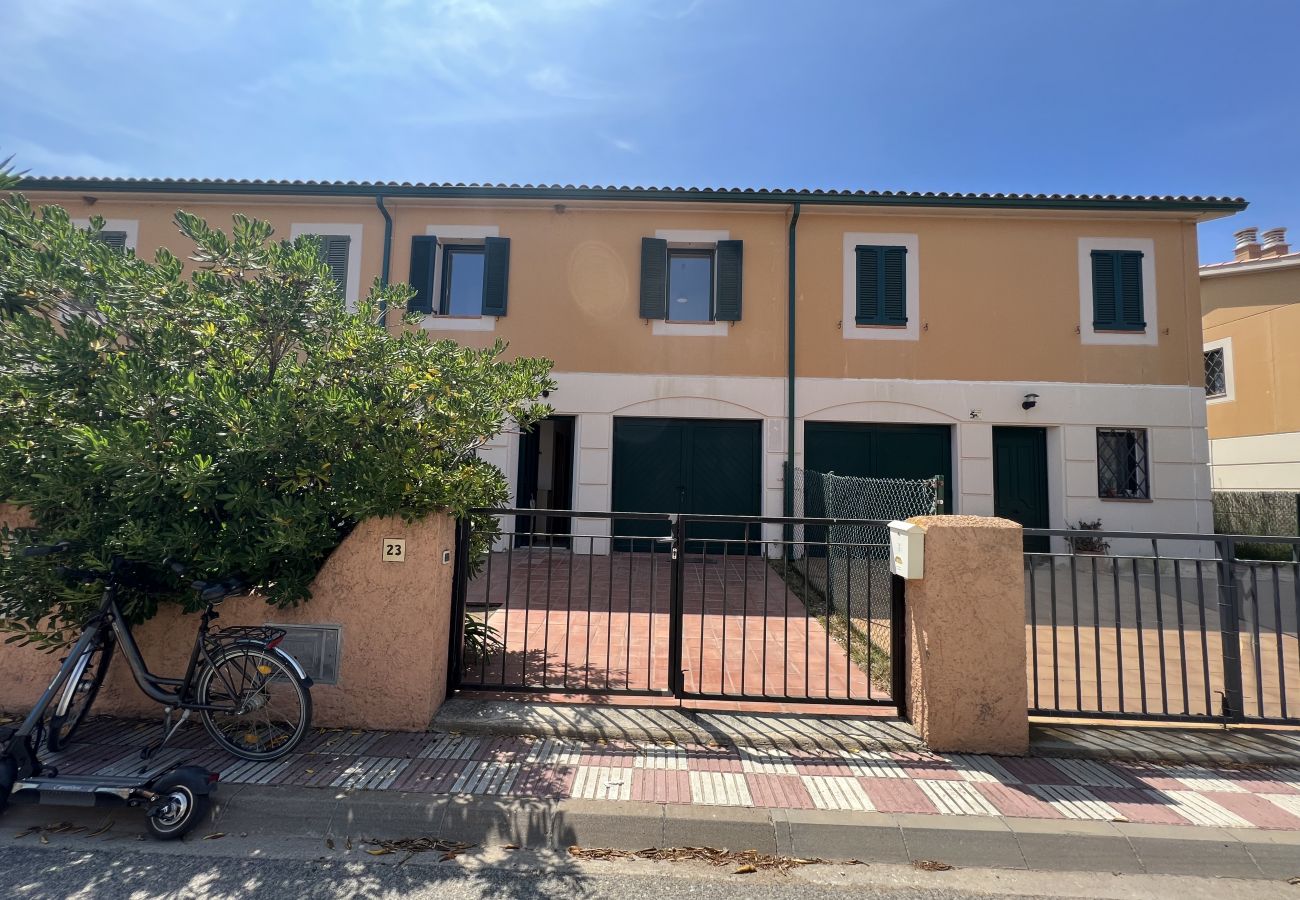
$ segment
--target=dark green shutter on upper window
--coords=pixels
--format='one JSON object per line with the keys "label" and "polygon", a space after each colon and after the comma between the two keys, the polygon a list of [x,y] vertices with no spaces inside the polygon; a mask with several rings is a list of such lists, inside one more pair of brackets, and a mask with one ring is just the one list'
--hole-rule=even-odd
{"label": "dark green shutter on upper window", "polygon": [[489,237],[485,239],[485,248],[482,313],[485,316],[505,316],[507,311],[507,297],[510,243],[509,238]]}
{"label": "dark green shutter on upper window", "polygon": [[434,308],[434,272],[437,250],[437,236],[414,236],[412,240],[409,284],[415,291],[415,296],[408,302],[407,311],[431,314]]}
{"label": "dark green shutter on upper window", "polygon": [[906,248],[895,246],[857,246],[855,263],[856,297],[855,320],[857,325],[905,325],[907,321],[906,292]]}
{"label": "dark green shutter on upper window", "polygon": [[1091,254],[1093,287],[1094,329],[1112,331],[1141,331],[1145,329],[1142,275],[1143,254],[1139,251],[1093,250]]}
{"label": "dark green shutter on upper window", "polygon": [[333,278],[338,286],[340,293],[345,294],[346,290],[350,236],[344,235],[315,235],[320,243],[320,258],[328,267]]}
{"label": "dark green shutter on upper window", "polygon": [[665,319],[667,314],[667,240],[647,237],[642,239],[640,294],[640,316],[644,319]]}
{"label": "dark green shutter on upper window", "polygon": [[125,251],[126,247],[127,235],[126,231],[116,230],[102,230],[96,234],[96,239],[100,242],[119,252]]}
{"label": "dark green shutter on upper window", "polygon": [[740,321],[742,313],[743,242],[738,240],[723,240],[716,243],[716,293],[714,317],[715,321]]}

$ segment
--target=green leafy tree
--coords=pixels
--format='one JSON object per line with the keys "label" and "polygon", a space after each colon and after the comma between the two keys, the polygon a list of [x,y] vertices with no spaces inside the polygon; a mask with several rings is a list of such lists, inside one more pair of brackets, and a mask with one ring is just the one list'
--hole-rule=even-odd
{"label": "green leafy tree", "polygon": [[[325,558],[361,519],[388,514],[414,518],[444,509],[460,515],[471,507],[501,505],[508,495],[501,471],[476,456],[475,450],[512,421],[526,427],[550,411],[539,399],[552,385],[547,359],[506,359],[504,343],[482,351],[428,338],[417,328],[393,336],[380,323],[383,309],[403,308],[413,292],[406,286],[374,287],[354,312],[348,312],[311,236],[276,242],[269,224],[237,215],[228,234],[183,211],[174,222],[194,247],[189,275],[181,260],[163,249],[150,262],[96,240],[102,221],[79,230],[60,207],[34,208],[16,192],[0,204],[0,500],[27,507],[35,527],[0,539],[12,551],[0,557],[0,625],[21,640],[58,642],[98,599],[94,588],[70,586],[53,571],[58,564],[103,567],[113,554],[144,561],[185,560],[195,577],[240,573],[275,605],[294,605],[308,598],[310,583]],[[127,594],[126,613],[137,621],[153,615],[160,600],[194,601],[174,576],[156,591]],[[75,557],[30,558],[14,551],[27,543],[72,540]]]}

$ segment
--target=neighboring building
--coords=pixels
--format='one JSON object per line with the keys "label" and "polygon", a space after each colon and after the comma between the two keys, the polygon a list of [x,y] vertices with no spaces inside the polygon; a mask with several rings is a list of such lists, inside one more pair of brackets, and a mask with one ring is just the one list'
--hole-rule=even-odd
{"label": "neighboring building", "polygon": [[[160,246],[187,253],[170,215],[179,206],[224,226],[235,211],[269,219],[281,235],[328,234],[330,262],[350,302],[378,275],[413,282],[427,332],[480,347],[504,337],[515,354],[548,356],[556,362],[555,417],[530,436],[504,436],[484,452],[506,472],[517,503],[558,509],[675,511],[780,515],[785,507],[783,463],[851,475],[947,478],[949,512],[1009,515],[1031,525],[1061,526],[1099,518],[1108,529],[1212,532],[1201,348],[1196,223],[1244,209],[1240,199],[215,181],[28,179],[21,188],[36,203],[58,203],[77,217],[104,216],[114,239],[146,256]],[[600,534],[607,524],[584,519],[576,527]]]}
{"label": "neighboring building", "polygon": [[1200,267],[1207,399],[1213,486],[1216,490],[1300,491],[1300,253],[1290,251],[1283,227],[1265,231],[1260,242],[1257,228],[1237,231],[1235,260]]}

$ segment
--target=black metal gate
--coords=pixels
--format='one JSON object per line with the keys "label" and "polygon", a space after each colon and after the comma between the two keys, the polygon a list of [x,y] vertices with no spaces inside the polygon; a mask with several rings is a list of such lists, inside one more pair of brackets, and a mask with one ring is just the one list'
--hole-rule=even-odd
{"label": "black metal gate", "polygon": [[[607,513],[500,509],[475,511],[458,525],[449,690],[567,694],[661,695],[695,699],[808,703],[897,705],[900,696],[903,584],[889,575],[886,521],[738,516]],[[562,521],[555,534],[501,530],[501,525],[531,528]]]}
{"label": "black metal gate", "polygon": [[1300,537],[1244,536],[1027,529],[1025,534],[1055,543],[1055,549],[1025,553],[1027,643],[1030,714],[1042,716],[1300,724]]}

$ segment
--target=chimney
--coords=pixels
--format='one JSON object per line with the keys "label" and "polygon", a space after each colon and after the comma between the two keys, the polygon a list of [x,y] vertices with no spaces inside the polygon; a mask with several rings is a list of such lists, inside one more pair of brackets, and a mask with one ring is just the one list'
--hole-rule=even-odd
{"label": "chimney", "polygon": [[1240,230],[1234,233],[1235,243],[1235,252],[1234,261],[1241,262],[1259,258],[1261,248],[1257,240],[1258,228],[1251,227]]}
{"label": "chimney", "polygon": [[1286,240],[1286,230],[1283,226],[1265,231],[1262,236],[1262,243],[1260,253],[1260,258],[1270,258],[1283,256],[1291,252]]}

